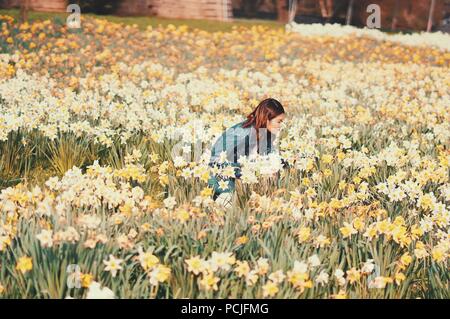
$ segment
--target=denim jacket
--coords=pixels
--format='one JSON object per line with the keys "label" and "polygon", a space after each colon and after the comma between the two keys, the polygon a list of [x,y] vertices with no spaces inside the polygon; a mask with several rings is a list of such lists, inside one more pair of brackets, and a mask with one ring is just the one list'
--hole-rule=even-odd
{"label": "denim jacket", "polygon": [[[211,156],[209,165],[213,167],[216,166],[220,167],[229,166],[235,167],[235,174],[236,178],[240,178],[240,165],[238,162],[240,156],[249,156],[251,150],[258,149],[258,143],[256,129],[252,126],[247,128],[241,127],[245,122],[241,122],[227,129],[217,140],[212,147],[211,152]],[[207,183],[214,189],[215,196],[225,192],[232,192],[235,186],[233,178],[225,179],[218,176],[212,176]],[[269,153],[273,150],[273,141],[276,137],[266,129],[260,129],[259,150],[258,154],[265,155]],[[219,188],[219,180],[223,180],[223,179],[228,181],[228,188],[224,190]],[[221,164],[219,162],[220,155],[224,150],[226,153],[226,162]]]}

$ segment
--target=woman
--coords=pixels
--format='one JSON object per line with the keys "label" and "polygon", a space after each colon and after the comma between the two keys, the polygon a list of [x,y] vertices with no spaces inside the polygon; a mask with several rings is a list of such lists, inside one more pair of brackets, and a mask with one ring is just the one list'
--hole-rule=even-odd
{"label": "woman", "polygon": [[259,103],[253,112],[248,115],[246,120],[233,126],[225,131],[213,145],[211,152],[210,166],[222,168],[227,166],[232,167],[231,174],[227,177],[216,175],[211,177],[209,181],[209,186],[213,188],[214,192],[213,199],[221,203],[225,206],[229,205],[231,200],[231,195],[235,188],[235,178],[240,178],[240,165],[238,162],[240,156],[248,156],[254,154],[266,155],[273,150],[273,142],[279,131],[281,125],[285,118],[285,111],[280,102],[272,98],[268,98]]}

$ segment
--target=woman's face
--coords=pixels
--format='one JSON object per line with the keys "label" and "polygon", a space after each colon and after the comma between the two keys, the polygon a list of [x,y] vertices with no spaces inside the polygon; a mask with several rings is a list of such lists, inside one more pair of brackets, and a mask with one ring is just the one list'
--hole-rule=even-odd
{"label": "woman's face", "polygon": [[279,131],[282,123],[285,119],[286,115],[283,113],[272,119],[267,122],[267,129],[273,134],[277,134]]}

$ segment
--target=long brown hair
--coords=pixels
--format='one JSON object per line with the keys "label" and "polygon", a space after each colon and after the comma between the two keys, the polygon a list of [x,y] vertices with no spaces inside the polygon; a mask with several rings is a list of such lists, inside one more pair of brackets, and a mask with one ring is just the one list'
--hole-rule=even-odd
{"label": "long brown hair", "polygon": [[[245,128],[253,126],[256,130],[257,150],[260,154],[260,137],[261,139],[259,128],[267,128],[267,122],[277,117],[277,116],[285,113],[282,104],[275,99],[269,98],[268,99],[262,100],[254,110],[247,116],[247,120],[242,125],[243,128]],[[266,137],[268,141],[271,141],[272,139],[270,132],[266,131],[267,136]]]}
{"label": "long brown hair", "polygon": [[259,151],[259,141],[260,137],[259,130],[261,128],[267,128],[267,122],[284,113],[285,111],[282,105],[278,100],[271,98],[267,98],[260,102],[256,108],[247,116],[247,120],[243,123],[242,127],[247,128],[252,126],[256,129],[257,135],[256,133],[258,144],[258,153]]}

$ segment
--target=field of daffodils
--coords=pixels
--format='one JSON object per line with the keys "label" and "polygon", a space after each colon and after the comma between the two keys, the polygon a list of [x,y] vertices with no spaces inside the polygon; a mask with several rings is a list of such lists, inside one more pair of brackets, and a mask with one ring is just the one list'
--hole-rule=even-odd
{"label": "field of daffodils", "polygon": [[[236,27],[230,32],[209,32],[171,25],[144,29],[90,18],[82,19],[82,30],[68,29],[63,21],[39,21],[21,24],[7,16],[0,16],[0,298],[449,298],[450,208],[450,52],[438,43],[450,43],[448,35],[421,34],[406,41],[341,31],[339,26],[322,27],[277,29]],[[263,98],[274,97],[284,105],[288,116],[278,139],[279,152],[252,160],[242,159],[242,178],[237,181],[232,207],[226,208],[213,201],[207,181],[211,174],[230,174],[208,167],[209,147],[225,128],[241,121]],[[281,158],[290,164],[284,169]]]}

